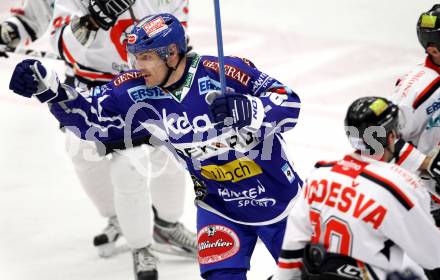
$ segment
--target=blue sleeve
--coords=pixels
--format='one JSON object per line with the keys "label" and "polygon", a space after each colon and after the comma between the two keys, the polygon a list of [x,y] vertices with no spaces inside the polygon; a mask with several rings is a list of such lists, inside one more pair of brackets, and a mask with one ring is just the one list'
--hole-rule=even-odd
{"label": "blue sleeve", "polygon": [[[263,104],[265,115],[262,128],[266,133],[271,132],[284,132],[291,129],[296,125],[299,115],[301,102],[299,96],[287,86],[257,69],[253,63],[246,59],[235,57],[225,57],[225,67],[226,87],[232,88],[236,92],[251,95],[260,99]],[[211,79],[219,80],[218,71],[218,65],[216,69],[217,58],[213,57],[206,57],[203,61],[203,65]]]}
{"label": "blue sleeve", "polygon": [[[134,140],[151,136],[145,129],[139,129],[139,124],[148,116],[135,114],[127,119],[127,114],[134,103],[129,99],[127,94],[123,94],[124,88],[118,88],[113,86],[113,81],[105,85],[93,88],[88,92],[80,92],[75,99],[68,101],[50,105],[50,111],[60,122],[64,126],[83,139],[93,141],[98,141],[105,144],[123,142],[127,139]],[[69,88],[70,92],[75,89]]]}

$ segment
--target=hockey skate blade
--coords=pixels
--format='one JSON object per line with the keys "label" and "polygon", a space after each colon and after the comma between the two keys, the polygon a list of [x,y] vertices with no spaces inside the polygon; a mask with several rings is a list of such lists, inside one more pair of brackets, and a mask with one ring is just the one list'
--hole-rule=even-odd
{"label": "hockey skate blade", "polygon": [[153,243],[151,247],[152,250],[159,253],[176,256],[183,257],[191,259],[197,259],[197,254],[185,251],[182,249],[180,249],[171,245],[157,243]]}

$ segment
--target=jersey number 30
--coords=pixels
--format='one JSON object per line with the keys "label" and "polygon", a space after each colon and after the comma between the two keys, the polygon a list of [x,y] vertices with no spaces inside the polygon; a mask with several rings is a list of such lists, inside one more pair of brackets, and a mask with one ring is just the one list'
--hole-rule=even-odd
{"label": "jersey number 30", "polygon": [[328,250],[330,247],[332,252],[336,252],[343,255],[349,256],[351,252],[352,242],[352,234],[348,223],[338,217],[332,216],[322,222],[321,216],[319,211],[312,209],[309,213],[311,222],[314,228],[314,233],[311,240],[312,243],[319,243],[324,244],[324,247]]}

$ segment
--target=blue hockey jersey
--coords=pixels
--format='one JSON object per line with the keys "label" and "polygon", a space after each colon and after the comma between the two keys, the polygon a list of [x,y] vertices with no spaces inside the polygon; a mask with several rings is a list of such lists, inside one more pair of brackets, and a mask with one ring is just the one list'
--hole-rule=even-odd
{"label": "blue hockey jersey", "polygon": [[261,225],[274,223],[286,217],[302,183],[286,153],[281,133],[295,127],[300,111],[300,100],[296,93],[270,76],[261,72],[248,60],[235,57],[225,57],[225,73],[227,90],[258,97],[266,110],[261,130],[251,132],[244,129],[239,131],[229,128],[220,128],[210,121],[208,104],[205,99],[206,93],[220,88],[218,71],[219,65],[216,57],[199,55],[192,53],[187,55],[186,74],[173,88],[147,88],[141,73],[137,71],[125,72],[106,85],[93,88],[87,95],[79,94],[75,99],[51,105],[51,112],[64,126],[80,133],[83,139],[99,141],[105,144],[119,142],[129,144],[143,141],[152,135],[159,139],[173,151],[185,164],[192,177],[196,194],[196,203],[201,207],[235,222],[252,225]]}

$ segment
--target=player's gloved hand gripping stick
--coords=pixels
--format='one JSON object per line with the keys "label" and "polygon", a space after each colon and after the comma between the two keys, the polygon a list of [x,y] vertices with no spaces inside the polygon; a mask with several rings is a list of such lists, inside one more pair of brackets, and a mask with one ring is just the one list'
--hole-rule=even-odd
{"label": "player's gloved hand gripping stick", "polygon": [[215,91],[209,92],[206,96],[206,101],[210,106],[210,118],[219,128],[224,127],[231,127],[236,129],[240,129],[244,128],[253,132],[260,128],[264,117],[264,109],[262,103],[258,98],[233,92],[227,93],[226,90],[226,82],[224,70],[224,59],[222,33],[219,0],[214,0],[214,6],[217,44],[219,65],[220,87],[220,91]]}

